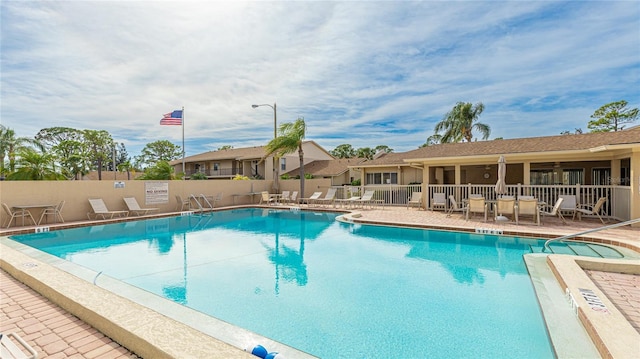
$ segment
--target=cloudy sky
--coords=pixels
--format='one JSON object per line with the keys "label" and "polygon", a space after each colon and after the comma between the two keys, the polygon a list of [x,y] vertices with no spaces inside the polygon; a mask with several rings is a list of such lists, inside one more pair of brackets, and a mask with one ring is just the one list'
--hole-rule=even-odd
{"label": "cloudy sky", "polygon": [[492,127],[491,137],[509,138],[554,135],[586,126],[592,113],[603,104],[625,99],[631,107],[640,107],[640,1],[508,1],[403,2],[397,1],[198,2],[168,1],[1,1],[1,124],[15,130],[18,136],[32,137],[42,128],[58,126],[109,131],[115,140],[124,143],[133,157],[149,142],[166,139],[181,146],[182,134],[180,126],[159,126],[162,114],[184,107],[186,150],[188,156],[228,145],[236,147],[263,145],[273,137],[273,110],[268,107],[251,108],[252,104],[277,104],[278,123],[289,122],[303,116],[308,126],[307,137],[329,150],[346,142],[356,148],[386,145],[398,152],[416,149],[432,134],[434,126],[459,101],[485,104],[480,121]]}

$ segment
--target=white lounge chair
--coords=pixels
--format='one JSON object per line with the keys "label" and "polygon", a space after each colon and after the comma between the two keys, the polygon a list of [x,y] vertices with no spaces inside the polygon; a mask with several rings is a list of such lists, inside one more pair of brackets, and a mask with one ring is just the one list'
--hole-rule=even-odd
{"label": "white lounge chair", "polygon": [[409,207],[416,206],[421,209],[422,203],[422,192],[413,192],[411,196],[411,197],[407,203],[407,210]]}
{"label": "white lounge chair", "polygon": [[322,195],[322,192],[315,192],[308,198],[301,198],[301,202],[304,203],[305,203],[309,206]]}
{"label": "white lounge chair", "polygon": [[592,205],[584,205],[577,207],[574,216],[577,214],[580,221],[583,214],[588,215],[594,215],[598,217],[603,224],[606,224],[600,213],[604,204],[606,203],[607,197],[600,197],[596,203]]}
{"label": "white lounge chair", "polygon": [[[37,359],[37,351],[32,348],[25,340],[21,338],[18,334],[12,332],[5,334],[0,334],[0,358],[7,359],[11,358],[30,359]],[[29,353],[25,355],[25,351]],[[14,343],[14,339],[17,343],[19,344]]]}
{"label": "white lounge chair", "polygon": [[362,196],[360,198],[352,200],[352,204],[357,207],[358,205],[362,208],[364,208],[368,203],[372,208],[373,201],[373,197],[375,193],[375,190],[366,190]]}
{"label": "white lounge chair", "polygon": [[[564,217],[561,212],[561,206],[564,200],[564,198],[558,198],[556,202],[553,206],[547,205],[543,206],[541,210],[540,209],[540,214],[544,219],[544,216],[557,216],[562,220],[563,224],[566,224],[566,221]],[[552,210],[548,211],[544,210],[549,208]]]}
{"label": "white lounge chair", "polygon": [[446,203],[447,201],[445,193],[433,193],[433,195],[431,203],[431,211],[432,211],[436,208],[441,208],[446,211]]}
{"label": "white lounge chair", "polygon": [[336,188],[329,188],[324,198],[318,198],[314,200],[314,203],[320,205],[325,205],[332,204],[334,203],[337,190]]}
{"label": "white lounge chair", "polygon": [[141,208],[138,203],[135,197],[124,197],[123,199],[129,211],[129,214],[134,214],[138,216],[147,214],[150,212],[155,211],[160,209],[158,208]]}
{"label": "white lounge chair", "polygon": [[24,220],[26,218],[30,219],[33,223],[35,226],[36,222],[36,221],[28,210],[17,210],[15,211],[10,208],[9,207],[6,203],[2,203],[2,207],[9,217],[8,223],[6,228],[9,228],[14,219],[16,219],[16,224],[18,218],[22,218]]}
{"label": "white lounge chair", "polygon": [[119,216],[119,217],[128,215],[128,211],[125,210],[109,211],[104,202],[100,197],[96,199],[88,199],[92,209],[92,211],[87,213],[87,217],[90,219],[97,219],[99,215],[105,220],[108,215],[111,220],[115,216]]}
{"label": "white lounge chair", "polygon": [[293,191],[290,196],[289,203],[293,204],[297,204],[297,201],[298,191]]}
{"label": "white lounge chair", "polygon": [[289,202],[290,200],[290,191],[285,191],[287,190],[283,191],[282,192],[280,199],[280,202],[284,204]]}

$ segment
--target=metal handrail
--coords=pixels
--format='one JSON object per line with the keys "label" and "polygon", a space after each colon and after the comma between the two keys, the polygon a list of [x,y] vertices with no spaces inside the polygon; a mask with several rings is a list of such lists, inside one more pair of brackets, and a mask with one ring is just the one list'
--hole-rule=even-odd
{"label": "metal handrail", "polygon": [[640,218],[630,220],[626,221],[609,225],[588,230],[584,231],[555,238],[550,239],[546,241],[543,248],[543,252],[550,249],[549,244],[552,242],[561,241],[581,235],[587,234],[613,228],[615,228],[640,222]]}

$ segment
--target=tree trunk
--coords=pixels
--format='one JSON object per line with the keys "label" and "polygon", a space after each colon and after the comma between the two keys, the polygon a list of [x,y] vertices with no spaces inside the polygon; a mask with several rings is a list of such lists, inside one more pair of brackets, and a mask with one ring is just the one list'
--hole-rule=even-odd
{"label": "tree trunk", "polygon": [[305,181],[304,170],[304,162],[302,144],[300,144],[299,147],[298,154],[299,152],[300,170],[300,194],[299,198],[305,198],[304,185]]}

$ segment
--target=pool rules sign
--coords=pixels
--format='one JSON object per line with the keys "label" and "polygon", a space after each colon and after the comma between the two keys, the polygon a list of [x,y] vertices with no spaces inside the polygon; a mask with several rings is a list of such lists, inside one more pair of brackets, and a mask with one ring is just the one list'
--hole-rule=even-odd
{"label": "pool rules sign", "polygon": [[169,202],[169,186],[168,182],[145,182],[145,204],[161,204]]}

